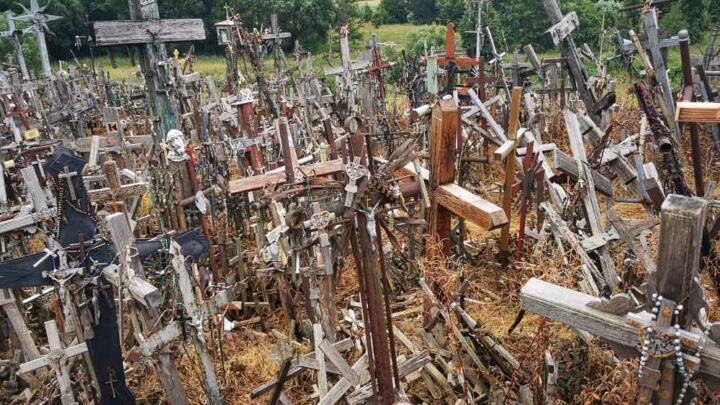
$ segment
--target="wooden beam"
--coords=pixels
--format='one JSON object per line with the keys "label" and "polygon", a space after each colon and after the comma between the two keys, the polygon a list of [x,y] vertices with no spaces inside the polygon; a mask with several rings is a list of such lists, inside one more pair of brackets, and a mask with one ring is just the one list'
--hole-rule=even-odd
{"label": "wooden beam", "polygon": [[[235,194],[263,189],[264,185],[271,184],[281,185],[286,183],[286,172],[277,172],[229,181],[229,189],[231,194]],[[344,165],[341,159],[337,159],[330,161],[317,163],[298,167],[300,171],[312,177],[317,176],[325,176],[339,173],[344,170]]]}
{"label": "wooden beam", "polygon": [[720,123],[720,103],[700,102],[678,102],[677,104],[675,118],[677,122],[698,123]]}
{"label": "wooden beam", "polygon": [[202,19],[166,19],[164,20],[134,21],[101,21],[93,23],[95,38],[95,45],[101,47],[123,45],[160,43],[202,41],[206,39],[204,24]]}

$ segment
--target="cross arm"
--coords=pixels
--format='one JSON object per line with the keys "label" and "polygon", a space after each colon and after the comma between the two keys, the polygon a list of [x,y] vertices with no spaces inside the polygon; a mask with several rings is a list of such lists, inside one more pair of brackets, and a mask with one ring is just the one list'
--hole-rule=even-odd
{"label": "cross arm", "polygon": [[177,42],[205,41],[206,37],[203,20],[199,19],[167,19],[165,20],[137,21],[102,21],[93,23],[96,45],[100,47],[123,45],[149,44],[158,41],[162,43]]}
{"label": "cross arm", "polygon": [[[638,332],[636,328],[629,324],[624,316],[610,314],[591,308],[586,304],[602,301],[598,298],[562,287],[535,278],[531,278],[522,288],[520,294],[523,309],[546,317],[614,343],[630,348],[636,348],[638,344]],[[705,377],[716,379],[720,372],[720,347],[715,342],[708,340],[700,354],[701,362],[699,373]]]}
{"label": "cross arm", "polygon": [[[262,189],[267,184],[275,184],[280,185],[286,183],[286,175],[283,171],[256,176],[234,180],[229,183],[230,194],[237,194],[245,192],[253,191]],[[309,176],[325,176],[342,172],[345,167],[341,159],[334,160],[298,167],[301,171]]]}
{"label": "cross arm", "polygon": [[[24,374],[35,370],[44,367],[49,367],[52,363],[51,357],[47,355],[42,357],[41,357],[22,364],[20,366],[18,369],[18,374]],[[72,357],[83,353],[87,351],[87,346],[85,342],[79,344],[71,346],[67,348],[62,351],[62,356],[66,358]]]}
{"label": "cross arm", "polygon": [[[503,226],[507,224],[508,220],[502,208],[488,201],[481,198],[467,190],[453,183],[438,186],[435,191],[435,195],[440,205],[446,208],[455,214],[485,229],[492,230]],[[411,162],[396,171],[399,176],[416,176],[415,165]],[[428,182],[430,172],[420,167],[420,177]]]}

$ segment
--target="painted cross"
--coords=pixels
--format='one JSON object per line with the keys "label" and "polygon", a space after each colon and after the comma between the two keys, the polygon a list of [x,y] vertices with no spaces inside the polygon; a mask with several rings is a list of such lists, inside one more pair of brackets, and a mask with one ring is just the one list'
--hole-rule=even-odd
{"label": "painted cross", "polygon": [[63,18],[59,16],[49,15],[44,12],[47,7],[48,6],[40,7],[37,0],[31,0],[30,5],[30,9],[25,8],[21,3],[20,6],[24,9],[25,14],[12,18],[16,21],[20,21],[32,24],[37,38],[41,62],[44,74],[48,78],[52,76],[52,73],[47,46],[45,39],[45,31],[50,31],[46,23]]}
{"label": "painted cross", "polygon": [[70,198],[73,202],[77,200],[77,195],[73,183],[72,178],[78,176],[78,172],[69,170],[68,166],[64,166],[63,170],[58,176],[58,178],[65,181],[67,185],[68,189],[70,193]]}
{"label": "painted cross", "polygon": [[[646,295],[648,300],[642,307],[642,312],[632,313],[638,304],[627,294],[618,294],[609,299],[600,299],[532,278],[521,290],[521,300],[525,309],[564,323],[574,328],[588,332],[609,342],[615,351],[622,356],[640,356],[638,405],[680,403],[694,394],[691,382],[696,375],[704,378],[707,383],[714,382],[720,374],[720,347],[713,326],[708,324],[705,313],[707,305],[702,287],[697,279],[707,202],[700,199],[671,195],[663,203],[656,273],[650,273]],[[693,321],[709,332],[707,338],[701,330],[689,327]]]}

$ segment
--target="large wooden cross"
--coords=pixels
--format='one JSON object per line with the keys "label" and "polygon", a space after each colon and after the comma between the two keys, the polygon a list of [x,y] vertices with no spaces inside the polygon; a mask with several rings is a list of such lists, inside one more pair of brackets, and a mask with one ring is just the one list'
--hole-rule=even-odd
{"label": "large wooden cross", "polygon": [[[533,278],[521,289],[521,300],[525,309],[564,323],[572,327],[602,338],[621,356],[641,356],[639,375],[641,388],[637,404],[669,404],[679,399],[681,403],[689,388],[690,381],[696,373],[710,382],[720,376],[720,348],[705,315],[706,302],[703,290],[697,279],[707,203],[701,199],[670,195],[663,204],[657,262],[657,271],[649,275],[646,303],[642,312],[632,313],[637,305],[628,294],[618,294],[609,299],[600,299]],[[699,329],[690,327],[693,320],[710,332],[707,338]]]}
{"label": "large wooden cross", "polygon": [[95,44],[101,47],[136,45],[142,48],[141,68],[146,80],[148,88],[148,102],[154,115],[160,118],[155,129],[157,134],[161,136],[177,126],[177,118],[168,91],[164,91],[168,81],[162,79],[167,73],[161,66],[161,62],[167,61],[167,54],[164,44],[171,43],[197,41],[204,41],[206,37],[203,20],[199,19],[172,19],[164,20],[160,19],[159,9],[156,0],[128,0],[130,8],[131,21],[114,21],[94,22]]}
{"label": "large wooden cross", "polygon": [[[471,192],[453,183],[455,172],[455,163],[460,121],[460,115],[459,108],[452,99],[444,99],[439,101],[433,109],[430,145],[430,172],[421,169],[419,174],[412,163],[399,170],[398,174],[405,175],[415,175],[429,182],[429,190],[431,197],[431,208],[429,214],[429,224],[428,233],[435,241],[440,243],[440,251],[448,257],[450,253],[450,225],[451,213],[459,216],[485,229],[496,229],[508,223],[507,217],[502,208],[477,196]],[[434,249],[429,249],[427,253],[432,256],[439,252]]]}

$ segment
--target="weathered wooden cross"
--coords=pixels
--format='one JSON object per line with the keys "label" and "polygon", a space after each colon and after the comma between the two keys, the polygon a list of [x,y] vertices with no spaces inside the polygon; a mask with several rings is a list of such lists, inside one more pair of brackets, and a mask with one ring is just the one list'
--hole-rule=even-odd
{"label": "weathered wooden cross", "polygon": [[199,19],[172,19],[164,20],[160,19],[158,4],[155,0],[128,0],[132,21],[114,21],[94,22],[95,45],[101,47],[137,45],[142,49],[141,69],[145,77],[148,88],[148,102],[155,117],[159,118],[156,127],[156,136],[164,136],[169,130],[177,127],[177,116],[176,107],[170,97],[171,92],[166,91],[166,78],[167,72],[163,67],[168,55],[163,44],[170,43],[197,41],[204,41],[206,37],[203,20]]}
{"label": "weathered wooden cross", "polygon": [[[554,26],[549,29],[546,38],[550,38],[553,45],[557,45],[558,42],[562,41],[562,47],[571,75],[580,94],[580,98],[585,104],[588,111],[594,112],[596,109],[597,97],[593,91],[588,85],[589,76],[582,62],[580,54],[576,47],[571,34],[573,30],[577,25],[577,17],[573,17],[572,13],[567,16],[563,16],[556,0],[543,0],[543,4]],[[593,119],[598,123],[599,117],[593,115]]]}
{"label": "weathered wooden cross", "polygon": [[[720,373],[720,349],[714,327],[708,323],[705,313],[707,305],[702,287],[697,278],[707,202],[701,199],[670,195],[663,204],[656,272],[650,274],[646,291],[647,301],[637,313],[637,303],[627,294],[619,294],[607,299],[600,299],[533,278],[520,290],[523,308],[600,337],[622,356],[640,356],[640,368],[638,372],[640,382],[639,405],[680,403],[693,393],[691,382],[696,374],[709,382],[715,382]],[[708,332],[708,337],[700,330],[691,326],[693,321]]]}

